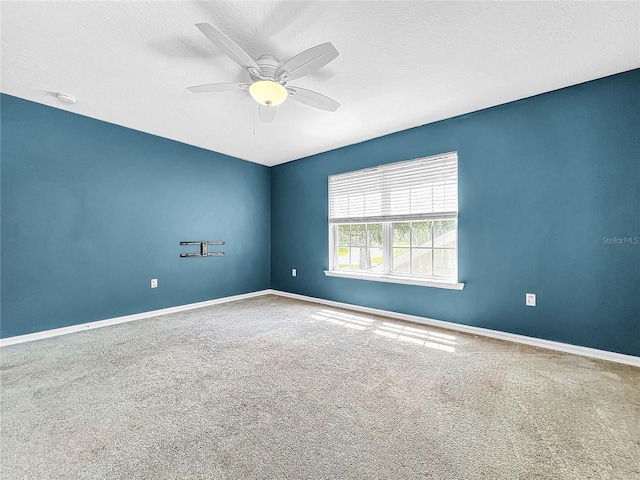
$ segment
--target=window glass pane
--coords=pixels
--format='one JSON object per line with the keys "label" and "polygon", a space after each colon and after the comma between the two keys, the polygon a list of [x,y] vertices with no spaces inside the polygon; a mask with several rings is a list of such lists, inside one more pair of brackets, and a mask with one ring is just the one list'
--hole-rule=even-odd
{"label": "window glass pane", "polygon": [[412,247],[431,247],[432,230],[432,226],[433,222],[429,221],[423,222],[412,222]]}
{"label": "window glass pane", "polygon": [[434,241],[435,247],[443,247],[456,248],[456,220],[439,220],[434,222]]}
{"label": "window glass pane", "polygon": [[350,225],[348,224],[342,224],[337,226],[338,230],[338,245],[349,245],[350,243]]}
{"label": "window glass pane", "polygon": [[409,248],[393,248],[393,262],[392,271],[395,273],[403,273],[410,274],[410,252]]}
{"label": "window glass pane", "polygon": [[338,254],[337,269],[345,269],[350,268],[350,248],[346,247],[338,247]]}
{"label": "window glass pane", "polygon": [[393,242],[394,247],[410,247],[410,238],[411,226],[410,222],[399,222],[397,223],[393,223]]}
{"label": "window glass pane", "polygon": [[374,224],[368,224],[368,244],[373,247],[382,247],[382,234],[383,228],[381,223]]}
{"label": "window glass pane", "polygon": [[370,263],[370,269],[377,272],[383,272],[383,253],[382,248],[377,247],[373,247],[369,249]]}
{"label": "window glass pane", "polygon": [[432,249],[418,248],[413,248],[412,252],[411,273],[418,275],[432,275]]}
{"label": "window glass pane", "polygon": [[351,224],[351,245],[356,246],[366,246],[367,244],[366,239],[367,241],[366,234],[366,224]]}
{"label": "window glass pane", "polygon": [[456,272],[456,249],[434,249],[434,275],[446,277],[455,278]]}
{"label": "window glass pane", "polygon": [[370,248],[366,246],[359,246],[357,247],[352,247],[351,252],[351,260],[352,268],[363,270],[369,270],[371,267],[371,259]]}

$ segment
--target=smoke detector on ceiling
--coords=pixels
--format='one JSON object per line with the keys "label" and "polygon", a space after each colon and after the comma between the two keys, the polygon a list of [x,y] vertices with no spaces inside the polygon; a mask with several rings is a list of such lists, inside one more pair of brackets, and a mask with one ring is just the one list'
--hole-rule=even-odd
{"label": "smoke detector on ceiling", "polygon": [[77,99],[71,95],[59,93],[57,96],[58,100],[64,103],[69,104],[75,104],[77,101]]}

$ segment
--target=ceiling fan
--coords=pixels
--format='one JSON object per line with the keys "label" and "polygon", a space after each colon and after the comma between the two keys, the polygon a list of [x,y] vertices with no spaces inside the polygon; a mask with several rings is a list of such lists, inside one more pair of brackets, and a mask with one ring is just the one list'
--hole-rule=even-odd
{"label": "ceiling fan", "polygon": [[248,91],[254,100],[259,104],[258,111],[261,122],[272,122],[275,116],[276,107],[289,98],[309,106],[333,112],[339,107],[339,103],[319,93],[302,88],[288,85],[288,82],[307,74],[327,64],[337,57],[339,53],[332,44],[328,42],[311,48],[282,63],[273,55],[265,54],[254,60],[240,47],[222,32],[208,23],[200,23],[195,26],[215,45],[223,52],[247,71],[251,79],[251,83],[241,83],[233,82],[208,84],[188,87],[188,90],[194,93],[242,90]]}

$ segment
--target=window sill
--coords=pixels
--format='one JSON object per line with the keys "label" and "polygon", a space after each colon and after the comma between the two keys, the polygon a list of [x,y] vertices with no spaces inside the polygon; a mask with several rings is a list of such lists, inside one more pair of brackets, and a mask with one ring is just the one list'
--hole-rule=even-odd
{"label": "window sill", "polygon": [[413,285],[440,288],[447,289],[462,290],[466,284],[456,282],[433,280],[435,279],[423,279],[414,277],[394,275],[385,275],[359,272],[336,270],[324,270],[325,276],[363,280],[391,283]]}

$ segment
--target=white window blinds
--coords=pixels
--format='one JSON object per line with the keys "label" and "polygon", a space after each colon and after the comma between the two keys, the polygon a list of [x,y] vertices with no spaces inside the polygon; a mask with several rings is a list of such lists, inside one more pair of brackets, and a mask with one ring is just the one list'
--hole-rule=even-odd
{"label": "white window blinds", "polygon": [[436,218],[457,218],[458,208],[458,198],[457,152],[383,165],[378,167],[329,176],[329,222],[334,223],[379,222],[403,221]]}

